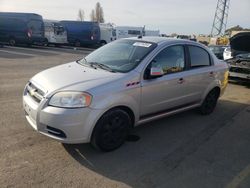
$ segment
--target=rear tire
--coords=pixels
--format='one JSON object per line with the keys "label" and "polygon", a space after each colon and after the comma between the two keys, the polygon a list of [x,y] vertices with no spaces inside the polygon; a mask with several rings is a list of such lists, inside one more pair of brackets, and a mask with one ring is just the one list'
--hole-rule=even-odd
{"label": "rear tire", "polygon": [[214,110],[216,106],[219,96],[219,94],[218,90],[214,89],[210,91],[207,95],[199,109],[199,110],[202,115],[206,115],[211,114]]}
{"label": "rear tire", "polygon": [[120,109],[114,109],[105,113],[98,121],[94,129],[91,140],[91,144],[96,148],[106,152],[114,150],[121,146],[125,141],[128,135],[130,127],[131,127],[132,123],[131,119],[127,112],[124,111]]}
{"label": "rear tire", "polygon": [[15,46],[16,44],[16,40],[14,38],[10,38],[9,41],[9,45],[11,46]]}

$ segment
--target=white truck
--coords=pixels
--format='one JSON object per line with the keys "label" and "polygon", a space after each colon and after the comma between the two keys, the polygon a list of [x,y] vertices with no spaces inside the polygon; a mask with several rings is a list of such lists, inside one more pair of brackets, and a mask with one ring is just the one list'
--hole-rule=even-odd
{"label": "white truck", "polygon": [[44,22],[45,30],[45,34],[46,42],[45,40],[46,45],[52,44],[56,45],[60,45],[68,43],[67,38],[67,33],[65,29],[62,24],[59,23],[61,22],[49,20],[45,20]]}
{"label": "white truck", "polygon": [[101,23],[99,24],[100,30],[100,41],[101,45],[104,45],[115,40],[116,40],[116,33],[115,29],[113,25],[109,23]]}

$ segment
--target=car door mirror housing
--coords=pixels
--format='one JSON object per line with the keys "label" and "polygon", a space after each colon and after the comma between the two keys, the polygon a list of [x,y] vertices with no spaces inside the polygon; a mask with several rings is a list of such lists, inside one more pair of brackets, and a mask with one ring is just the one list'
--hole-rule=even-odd
{"label": "car door mirror housing", "polygon": [[156,78],[160,77],[164,75],[163,69],[160,67],[151,67],[150,70],[150,78]]}

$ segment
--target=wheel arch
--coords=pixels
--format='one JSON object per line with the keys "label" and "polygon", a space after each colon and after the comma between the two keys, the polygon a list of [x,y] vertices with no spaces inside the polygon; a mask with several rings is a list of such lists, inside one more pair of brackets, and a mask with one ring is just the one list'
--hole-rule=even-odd
{"label": "wheel arch", "polygon": [[113,106],[110,108],[106,110],[102,113],[101,112],[101,116],[100,114],[99,117],[95,122],[94,126],[93,126],[89,135],[89,140],[92,140],[94,131],[95,131],[96,126],[98,122],[101,118],[102,116],[108,112],[116,109],[120,109],[126,112],[127,114],[128,112],[128,114],[131,119],[132,123],[131,127],[132,129],[135,125],[135,114],[133,110],[129,107],[125,105],[116,105],[118,106]]}
{"label": "wheel arch", "polygon": [[120,106],[116,106],[112,107],[109,109],[103,112],[96,121],[94,126],[93,126],[91,131],[89,135],[90,135],[89,140],[91,142],[92,142],[95,130],[96,130],[98,121],[107,113],[113,110],[114,110],[118,109],[123,111],[127,113],[131,119],[131,127],[129,128],[133,128],[135,124],[135,117],[134,113],[131,108],[127,107],[129,106],[122,105],[118,105]]}
{"label": "wheel arch", "polygon": [[211,91],[215,90],[217,92],[217,96],[219,99],[221,92],[221,88],[217,85],[216,85],[212,87],[209,87],[206,91],[203,96],[202,101],[203,102],[206,97]]}

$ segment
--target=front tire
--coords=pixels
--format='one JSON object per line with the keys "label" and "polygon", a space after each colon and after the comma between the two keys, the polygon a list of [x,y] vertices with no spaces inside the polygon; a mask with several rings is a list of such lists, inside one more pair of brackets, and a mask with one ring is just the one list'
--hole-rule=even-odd
{"label": "front tire", "polygon": [[214,110],[216,106],[219,96],[219,91],[215,89],[214,89],[208,93],[202,104],[199,109],[199,110],[202,115],[206,115],[211,114]]}
{"label": "front tire", "polygon": [[94,129],[92,136],[91,143],[94,147],[103,151],[111,151],[116,149],[122,145],[125,141],[128,135],[130,127],[131,127],[132,123],[131,119],[127,112],[124,111],[120,109],[114,109],[105,113],[98,121]]}

